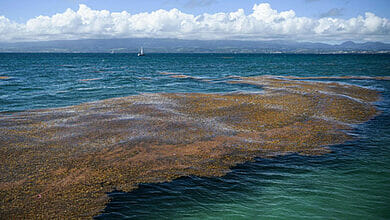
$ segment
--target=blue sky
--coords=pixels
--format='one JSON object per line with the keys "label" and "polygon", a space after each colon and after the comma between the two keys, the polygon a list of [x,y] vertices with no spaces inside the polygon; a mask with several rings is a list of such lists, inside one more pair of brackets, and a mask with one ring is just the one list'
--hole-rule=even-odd
{"label": "blue sky", "polygon": [[358,15],[362,15],[366,12],[372,12],[380,17],[390,18],[390,0],[270,0],[266,1],[246,0],[142,0],[144,1],[136,0],[48,0],[44,1],[40,0],[0,0],[0,14],[12,20],[19,22],[24,22],[31,18],[41,15],[51,15],[63,12],[68,8],[76,10],[81,3],[98,10],[121,11],[125,10],[131,13],[149,12],[161,9],[168,9],[177,8],[186,13],[197,14],[223,12],[230,12],[242,8],[248,13],[252,10],[253,5],[265,2],[270,3],[273,9],[280,11],[294,10],[298,16],[314,17],[319,17],[334,9],[339,12],[333,15],[342,18],[356,17]]}
{"label": "blue sky", "polygon": [[0,0],[0,42],[32,41],[101,38],[126,38],[137,37],[160,38],[235,40],[289,40],[319,42],[336,43],[350,40],[358,42],[373,41],[380,41],[390,43],[390,0],[270,0],[266,1],[256,0],[111,0]]}

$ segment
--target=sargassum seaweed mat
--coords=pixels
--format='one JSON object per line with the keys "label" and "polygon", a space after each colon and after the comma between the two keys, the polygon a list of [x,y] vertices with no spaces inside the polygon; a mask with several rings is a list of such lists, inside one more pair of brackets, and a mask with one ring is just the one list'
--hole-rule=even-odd
{"label": "sargassum seaweed mat", "polygon": [[305,155],[321,155],[330,151],[329,145],[342,143],[352,138],[345,133],[353,124],[365,122],[377,114],[377,110],[371,103],[379,98],[379,92],[357,86],[345,84],[318,82],[291,78],[260,76],[261,77],[236,78],[227,83],[245,83],[257,86],[262,89],[263,93],[241,94],[198,94],[194,93],[176,94],[145,94],[127,97],[110,99],[61,108],[34,110],[0,115],[0,201],[0,219],[27,218],[89,218],[98,214],[109,200],[107,193],[115,189],[129,191],[135,189],[139,183],[153,183],[167,181],[183,176],[193,175],[209,177],[221,176],[228,172],[230,167],[257,157],[269,157],[294,153]]}

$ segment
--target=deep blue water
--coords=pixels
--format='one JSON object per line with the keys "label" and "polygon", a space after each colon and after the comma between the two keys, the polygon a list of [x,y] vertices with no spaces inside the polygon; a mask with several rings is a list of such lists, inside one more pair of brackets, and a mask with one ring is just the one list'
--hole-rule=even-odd
{"label": "deep blue water", "polygon": [[[78,104],[84,102],[131,95],[148,92],[224,92],[258,90],[254,87],[243,85],[234,85],[223,83],[203,83],[198,80],[186,79],[175,79],[159,73],[168,72],[181,73],[209,79],[218,79],[233,75],[245,76],[260,75],[327,76],[353,75],[362,76],[390,76],[390,55],[272,55],[242,54],[238,55],[224,54],[150,54],[142,58],[129,54],[4,54],[0,54],[0,76],[8,76],[13,78],[0,81],[0,111],[9,111],[64,106]],[[80,81],[84,79],[95,79],[99,80],[87,81]]]}
{"label": "deep blue water", "polygon": [[[255,161],[239,165],[224,177],[216,178],[184,177],[168,183],[146,184],[131,193],[111,192],[112,200],[98,219],[115,219],[133,218],[146,219],[175,218],[198,219],[283,219],[287,218],[312,219],[390,219],[390,81],[368,80],[338,80],[381,90],[383,98],[375,104],[383,113],[370,121],[358,126],[352,131],[357,138],[342,145],[332,146],[333,152],[322,156],[310,156],[288,155],[269,159],[259,158]],[[6,112],[74,105],[85,102],[144,93],[169,92],[200,92],[204,93],[253,92],[259,90],[253,86],[223,83],[228,76],[279,75],[308,76],[390,76],[390,55],[322,55],[202,54],[149,54],[144,57],[137,57],[133,54],[0,54],[0,76],[8,76],[8,79],[0,79],[0,112]],[[175,79],[160,72],[173,72],[211,80],[207,82],[195,79]],[[84,79],[96,79],[88,81]]]}

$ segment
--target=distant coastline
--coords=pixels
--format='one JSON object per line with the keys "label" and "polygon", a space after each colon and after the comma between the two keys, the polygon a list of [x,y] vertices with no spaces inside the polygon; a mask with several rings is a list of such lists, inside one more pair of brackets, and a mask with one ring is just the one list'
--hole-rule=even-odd
{"label": "distant coastline", "polygon": [[251,41],[229,40],[191,40],[169,39],[137,38],[128,38],[126,39],[95,39],[73,40],[42,41],[36,42],[26,42],[0,43],[0,53],[12,52],[31,53],[112,53],[137,53],[140,47],[144,47],[150,53],[228,53],[232,54],[236,53],[275,54],[390,54],[390,44],[379,42],[373,42],[357,43],[349,41],[339,44],[333,44],[289,41]]}
{"label": "distant coastline", "polygon": [[[312,51],[304,52],[283,52],[279,51],[265,52],[237,52],[233,53],[229,52],[221,52],[217,51],[213,52],[151,52],[147,54],[226,54],[230,55],[239,54],[255,54],[262,55],[260,54],[279,55],[355,55],[382,55],[380,54],[386,55],[390,54],[390,51],[385,51],[339,51],[317,52],[310,52]],[[136,57],[138,52],[131,52],[133,51],[125,52],[119,52],[115,53],[105,52],[93,52],[71,51],[0,51],[0,54],[109,54],[113,55],[118,54],[135,54]]]}

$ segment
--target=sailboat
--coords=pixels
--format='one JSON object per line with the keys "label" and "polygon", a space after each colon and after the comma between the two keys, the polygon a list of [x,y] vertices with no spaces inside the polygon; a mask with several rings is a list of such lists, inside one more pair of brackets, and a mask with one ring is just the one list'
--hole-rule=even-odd
{"label": "sailboat", "polygon": [[139,53],[138,51],[138,56],[145,56],[144,51],[142,46]]}

